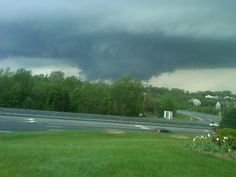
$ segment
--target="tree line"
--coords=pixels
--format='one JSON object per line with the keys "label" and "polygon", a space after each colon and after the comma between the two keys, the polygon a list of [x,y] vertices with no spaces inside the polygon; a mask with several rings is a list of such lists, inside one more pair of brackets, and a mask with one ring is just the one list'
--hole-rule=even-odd
{"label": "tree line", "polygon": [[[0,106],[5,107],[20,108],[72,112],[113,115],[132,116],[138,116],[138,115],[162,117],[165,109],[174,112],[178,109],[185,109],[205,112],[216,113],[215,106],[216,100],[203,99],[206,94],[217,94],[222,98],[226,95],[232,95],[230,91],[216,92],[200,92],[192,93],[179,89],[170,89],[153,87],[139,80],[136,80],[131,77],[126,76],[109,83],[102,81],[84,81],[74,76],[66,77],[64,73],[60,71],[54,71],[47,75],[33,75],[31,71],[21,68],[14,72],[9,69],[0,69]],[[192,98],[198,98],[202,100],[202,107],[195,107],[187,101]],[[227,104],[234,104],[234,102],[228,100]]]}
{"label": "tree line", "polygon": [[85,113],[104,114],[117,115],[136,116],[144,111],[143,96],[144,87],[141,81],[135,80],[130,77],[123,77],[111,83],[106,83],[102,81],[93,82],[83,81],[81,79],[74,76],[69,77],[65,77],[64,73],[60,71],[54,71],[49,75],[32,75],[32,72],[21,68],[15,72],[11,72],[10,69],[3,70],[0,71],[0,106],[5,107],[36,109],[44,110],[61,111],[78,112]]}

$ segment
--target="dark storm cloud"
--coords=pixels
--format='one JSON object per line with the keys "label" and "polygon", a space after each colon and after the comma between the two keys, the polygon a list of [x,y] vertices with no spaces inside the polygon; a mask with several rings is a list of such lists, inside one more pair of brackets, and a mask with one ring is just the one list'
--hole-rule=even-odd
{"label": "dark storm cloud", "polygon": [[236,4],[234,1],[206,0],[193,1],[185,0],[176,1],[171,3],[166,1],[134,1],[130,0],[126,1],[122,0],[118,2],[114,1],[102,0],[86,1],[64,0],[50,1],[42,0],[38,3],[28,0],[24,0],[15,2],[12,0],[0,0],[0,59],[24,57],[34,62],[33,58],[39,58],[47,60],[51,59],[58,63],[66,63],[72,65],[76,65],[81,68],[87,77],[91,79],[102,78],[114,78],[124,75],[131,75],[137,78],[146,79],[161,72],[172,71],[179,68],[195,68],[236,67],[236,26],[234,22],[235,13],[233,8]]}

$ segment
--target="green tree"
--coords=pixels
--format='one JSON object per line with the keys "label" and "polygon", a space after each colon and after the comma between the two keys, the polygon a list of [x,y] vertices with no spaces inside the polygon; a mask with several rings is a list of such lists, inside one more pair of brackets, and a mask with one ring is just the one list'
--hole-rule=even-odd
{"label": "green tree", "polygon": [[220,123],[220,127],[223,128],[232,128],[236,129],[236,107],[231,107],[233,108],[228,108],[224,113],[223,117]]}
{"label": "green tree", "polygon": [[30,97],[29,93],[30,93],[32,88],[34,84],[34,82],[31,71],[28,71],[22,68],[21,68],[16,71],[16,72],[13,76],[14,83],[13,86],[14,90],[13,88],[12,94],[16,97],[14,98],[18,101],[16,101],[16,106],[25,108],[24,107],[24,103],[27,99],[31,99],[28,97]]}
{"label": "green tree", "polygon": [[142,81],[134,80],[130,77],[124,77],[122,78],[117,80],[112,86],[111,91],[112,109],[113,114],[121,115],[134,116],[138,116],[138,114],[143,112],[144,108],[143,102],[143,98],[144,88],[141,82]]}
{"label": "green tree", "polygon": [[174,100],[171,96],[167,95],[166,95],[163,97],[159,100],[158,99],[157,106],[159,106],[159,108],[157,108],[158,112],[159,117],[160,116],[163,116],[164,115],[164,111],[173,111],[173,112],[175,115],[176,107]]}
{"label": "green tree", "polygon": [[57,88],[53,90],[50,95],[48,101],[48,105],[51,110],[58,111],[62,111],[64,112],[69,110],[70,104],[69,95],[67,91],[68,90],[66,90],[62,88]]}
{"label": "green tree", "polygon": [[49,79],[62,80],[64,79],[65,75],[63,72],[59,71],[52,71],[49,77]]}

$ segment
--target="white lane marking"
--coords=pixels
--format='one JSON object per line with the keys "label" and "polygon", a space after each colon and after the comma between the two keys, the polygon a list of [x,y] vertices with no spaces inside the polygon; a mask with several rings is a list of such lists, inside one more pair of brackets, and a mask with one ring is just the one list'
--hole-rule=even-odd
{"label": "white lane marking", "polygon": [[36,122],[33,118],[28,118],[23,120],[25,120],[25,122],[33,123]]}
{"label": "white lane marking", "polygon": [[151,129],[142,125],[136,125],[134,126],[145,130],[149,130]]}
{"label": "white lane marking", "polygon": [[209,130],[204,130],[205,132],[209,132]]}

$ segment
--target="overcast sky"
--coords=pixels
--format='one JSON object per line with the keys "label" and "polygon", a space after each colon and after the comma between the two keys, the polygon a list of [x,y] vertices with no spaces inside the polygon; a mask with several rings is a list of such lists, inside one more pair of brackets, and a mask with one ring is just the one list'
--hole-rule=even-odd
{"label": "overcast sky", "polygon": [[138,79],[149,80],[151,84],[158,86],[177,87],[192,91],[201,90],[230,90],[236,93],[236,88],[233,84],[236,76],[236,25],[235,21],[236,15],[236,0],[177,0],[173,1],[163,0],[85,0],[42,0],[37,2],[30,0],[0,0],[0,68],[10,67],[14,69],[20,67],[32,69],[33,73],[45,73],[58,69],[70,74],[78,74],[88,79],[114,79],[124,75],[130,75]]}

